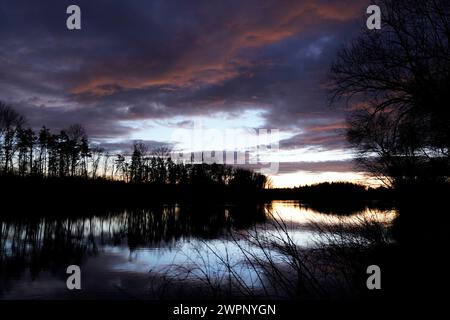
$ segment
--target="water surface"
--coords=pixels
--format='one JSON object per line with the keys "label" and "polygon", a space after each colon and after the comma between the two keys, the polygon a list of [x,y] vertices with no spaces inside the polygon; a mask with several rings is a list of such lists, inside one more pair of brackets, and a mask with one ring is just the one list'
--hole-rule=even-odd
{"label": "water surface", "polygon": [[[47,216],[36,214],[18,218],[0,218],[0,282],[0,299],[70,299],[75,298],[106,299],[156,299],[167,286],[161,285],[178,278],[202,280],[206,277],[221,278],[228,272],[223,262],[224,257],[235,267],[241,280],[251,286],[258,286],[259,277],[256,271],[244,263],[243,250],[254,250],[256,256],[262,253],[241,236],[249,233],[276,239],[279,235],[279,226],[285,227],[289,235],[299,247],[308,249],[325,240],[318,234],[316,227],[337,224],[349,224],[361,219],[390,223],[396,216],[396,211],[366,210],[345,216],[321,213],[295,201],[275,201],[268,204],[248,205],[195,206],[177,205],[163,205],[148,209],[113,211],[105,213],[87,212],[77,217]],[[69,291],[66,287],[66,267],[72,264],[80,265],[82,272],[82,291]]]}

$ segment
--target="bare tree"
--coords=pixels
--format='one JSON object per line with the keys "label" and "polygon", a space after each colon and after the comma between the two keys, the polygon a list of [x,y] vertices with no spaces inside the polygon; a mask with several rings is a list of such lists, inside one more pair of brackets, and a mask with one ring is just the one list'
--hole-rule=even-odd
{"label": "bare tree", "polygon": [[[331,69],[333,86],[332,104],[344,99],[352,111],[349,122],[348,138],[357,151],[359,162],[366,170],[389,179],[394,184],[407,180],[438,179],[448,179],[449,174],[450,122],[450,50],[450,2],[442,0],[425,1],[413,0],[380,0],[374,2],[381,7],[382,17],[382,30],[363,30],[358,38],[340,51],[336,60]],[[437,162],[442,171],[432,173],[427,168],[436,167]]]}
{"label": "bare tree", "polygon": [[70,175],[75,177],[77,167],[81,164],[82,175],[86,177],[87,175],[87,157],[89,157],[89,149],[88,145],[87,136],[85,130],[82,126],[78,124],[74,124],[65,131],[67,135],[68,139],[67,144],[70,162]]}
{"label": "bare tree", "polygon": [[148,151],[147,147],[144,143],[136,141],[133,146],[133,153],[131,158],[130,173],[130,177],[131,181],[135,183],[139,183],[144,182],[144,175],[146,163],[145,157]]}
{"label": "bare tree", "polygon": [[91,149],[92,167],[92,173],[91,171],[92,177],[93,179],[97,178],[97,174],[99,165],[104,152],[104,149],[100,147],[96,146]]}
{"label": "bare tree", "polygon": [[15,151],[16,151],[15,144],[16,135],[18,131],[25,123],[25,118],[19,114],[13,109],[11,107],[0,101],[0,148],[2,149],[3,157],[3,173],[9,173],[13,168],[13,159]]}

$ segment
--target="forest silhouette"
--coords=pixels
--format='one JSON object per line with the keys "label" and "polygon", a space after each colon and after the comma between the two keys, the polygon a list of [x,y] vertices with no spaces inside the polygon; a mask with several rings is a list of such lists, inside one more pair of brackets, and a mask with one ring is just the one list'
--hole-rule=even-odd
{"label": "forest silhouette", "polygon": [[212,199],[243,198],[251,199],[268,185],[269,181],[266,176],[247,169],[220,164],[195,163],[193,159],[187,163],[176,162],[172,161],[169,149],[164,147],[151,150],[142,142],[136,141],[131,147],[131,154],[119,153],[114,155],[90,142],[82,125],[73,125],[57,134],[53,133],[45,126],[37,133],[26,126],[26,120],[11,107],[0,102],[0,181],[4,196],[28,198],[35,205],[43,201],[47,202],[70,200],[73,205],[78,201],[104,205],[115,204],[142,204],[150,199],[156,201],[187,200],[201,196],[202,200]]}
{"label": "forest silhouette", "polygon": [[[234,202],[260,202],[278,199],[293,200],[303,199],[309,201],[311,206],[323,209],[327,208],[330,213],[351,213],[363,209],[370,200],[390,199],[392,196],[387,188],[371,188],[347,182],[335,183],[327,183],[287,189],[273,189],[267,176],[245,168],[214,163],[210,164],[190,162],[186,163],[174,162],[171,158],[171,150],[165,146],[151,150],[143,143],[137,140],[130,148],[131,152],[113,154],[91,143],[83,127],[77,123],[56,134],[44,126],[38,133],[27,127],[25,118],[5,103],[0,103],[0,186],[7,201],[3,202],[4,207],[24,208],[40,206],[55,207],[63,206],[70,210],[89,205],[102,208],[109,207],[147,207],[155,203],[188,202],[194,201],[227,203]],[[322,203],[325,196],[327,204]]]}

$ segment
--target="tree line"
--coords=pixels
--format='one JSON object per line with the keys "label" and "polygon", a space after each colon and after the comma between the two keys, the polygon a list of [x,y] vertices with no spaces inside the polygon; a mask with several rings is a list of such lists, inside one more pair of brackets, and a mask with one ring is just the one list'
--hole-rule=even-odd
{"label": "tree line", "polygon": [[236,187],[265,188],[268,184],[267,177],[253,171],[220,164],[190,163],[174,162],[170,156],[170,149],[165,147],[149,150],[148,146],[141,142],[134,142],[131,154],[120,153],[113,154],[95,144],[90,143],[87,133],[81,125],[75,124],[57,133],[52,133],[45,125],[37,133],[27,126],[25,118],[8,105],[0,101],[0,175],[17,176],[60,177],[58,178],[75,177],[87,179],[98,179],[119,180],[129,183],[141,184],[145,183],[175,185],[206,185],[210,184]]}

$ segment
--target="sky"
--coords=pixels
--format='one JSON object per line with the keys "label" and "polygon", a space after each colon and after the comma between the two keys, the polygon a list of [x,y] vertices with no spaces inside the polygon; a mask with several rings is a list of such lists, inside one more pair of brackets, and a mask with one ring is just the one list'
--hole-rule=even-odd
{"label": "sky", "polygon": [[[84,126],[92,142],[114,152],[130,152],[132,140],[142,140],[152,148],[167,144],[176,151],[237,149],[242,152],[255,146],[254,136],[261,137],[262,128],[273,134],[270,144],[275,147],[258,155],[259,162],[278,164],[270,174],[274,187],[289,187],[324,181],[365,181],[366,177],[353,166],[351,150],[345,140],[345,109],[329,106],[329,68],[338,50],[358,34],[366,22],[368,1],[326,0],[313,1],[255,0],[198,1],[142,0],[79,0],[63,1],[1,0],[0,5],[0,99],[25,115],[30,126],[38,130],[43,124],[57,132],[76,122]],[[73,3],[81,8],[81,30],[68,30],[66,26],[66,8]],[[185,137],[195,136],[200,129],[200,147]],[[223,143],[229,136],[238,146]]]}

